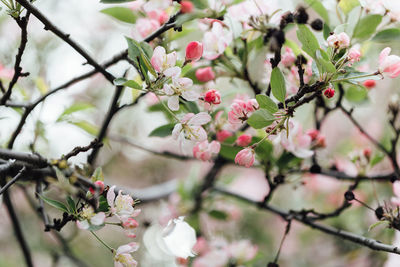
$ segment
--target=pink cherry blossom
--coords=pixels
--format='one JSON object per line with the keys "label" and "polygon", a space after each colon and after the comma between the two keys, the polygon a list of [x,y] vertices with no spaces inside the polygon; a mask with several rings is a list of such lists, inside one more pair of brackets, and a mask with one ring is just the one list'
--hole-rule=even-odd
{"label": "pink cherry blossom", "polygon": [[281,60],[282,64],[286,67],[291,67],[295,61],[296,59],[296,57],[291,48],[287,47],[285,48],[285,52],[282,56],[282,58]]}
{"label": "pink cherry blossom", "polygon": [[327,40],[329,46],[335,48],[339,49],[346,48],[350,45],[350,39],[348,35],[345,33],[344,32],[337,34],[333,34],[328,37]]}
{"label": "pink cherry blossom", "polygon": [[189,78],[184,77],[182,78],[172,77],[172,84],[164,84],[163,90],[166,95],[169,96],[168,101],[168,107],[172,110],[176,111],[179,110],[179,97],[181,96],[186,100],[190,101],[194,101],[198,99],[199,98],[199,94],[193,90],[192,85],[193,85],[193,81]]}
{"label": "pink cherry blossom", "polygon": [[348,57],[349,62],[353,63],[356,62],[360,61],[361,56],[361,52],[358,46],[357,47],[353,47],[349,50]]}
{"label": "pink cherry blossom", "polygon": [[212,141],[210,144],[207,140],[203,140],[205,141],[199,142],[194,146],[193,151],[193,155],[194,157],[203,161],[209,161],[212,157],[214,155],[218,154],[220,150],[221,146],[219,142],[217,141]]}
{"label": "pink cherry blossom", "polygon": [[166,49],[160,46],[157,46],[154,50],[153,55],[151,59],[151,63],[155,70],[159,73],[163,73],[165,76],[170,77],[176,77],[180,75],[181,71],[181,70],[178,66],[174,66],[176,65],[177,55],[175,51],[171,52],[172,53],[166,54]]}
{"label": "pink cherry blossom", "polygon": [[272,136],[269,138],[273,139],[273,143],[276,148],[282,147],[288,151],[292,153],[299,158],[307,158],[312,156],[314,152],[310,150],[311,142],[312,141],[310,135],[306,134],[303,134],[301,125],[297,122],[292,120],[289,124],[289,135],[287,136],[286,130],[282,131],[276,136]]}
{"label": "pink cherry blossom", "polygon": [[204,50],[203,57],[209,60],[213,60],[219,57],[225,50],[232,40],[232,34],[228,30],[224,29],[221,23],[215,22],[212,25],[211,31],[207,31],[204,35],[203,40]]}
{"label": "pink cherry blossom", "polygon": [[235,158],[235,163],[248,168],[252,166],[254,164],[255,158],[255,153],[253,149],[251,148],[246,148],[238,152]]}
{"label": "pink cherry blossom", "polygon": [[249,99],[246,101],[238,98],[237,97],[231,105],[230,110],[228,114],[228,120],[231,124],[236,125],[241,125],[251,114],[253,112],[257,109],[258,109],[258,104],[256,100],[254,99]]}
{"label": "pink cherry blossom", "polygon": [[215,75],[212,69],[212,67],[204,67],[206,68],[201,68],[197,69],[195,74],[197,79],[201,82],[208,82],[215,79]]}
{"label": "pink cherry blossom", "polygon": [[193,41],[189,43],[186,48],[186,60],[189,61],[197,61],[202,57],[203,53],[203,45],[201,42]]}
{"label": "pink cherry blossom", "polygon": [[391,47],[387,47],[381,51],[379,58],[379,69],[380,73],[388,73],[390,78],[396,78],[399,74],[400,76],[400,57],[395,55],[389,55],[391,51]]}
{"label": "pink cherry blossom", "polygon": [[237,145],[242,147],[246,147],[250,144],[252,140],[252,136],[248,134],[242,134],[241,137],[240,135],[236,141],[236,143]]}
{"label": "pink cherry blossom", "polygon": [[114,257],[114,267],[135,267],[137,266],[137,262],[135,261],[130,253],[137,251],[140,245],[134,242],[131,242],[131,243],[121,246],[118,248]]}

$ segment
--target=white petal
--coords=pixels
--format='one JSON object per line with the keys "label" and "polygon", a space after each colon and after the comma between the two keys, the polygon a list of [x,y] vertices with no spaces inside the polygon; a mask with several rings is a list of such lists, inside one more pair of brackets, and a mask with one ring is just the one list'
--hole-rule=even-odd
{"label": "white petal", "polygon": [[181,73],[181,68],[177,66],[168,68],[163,72],[166,77],[179,77],[179,76]]}
{"label": "white petal", "polygon": [[163,89],[164,93],[168,95],[172,95],[174,94],[174,90],[169,86],[171,85],[165,84],[164,83]]}
{"label": "white petal", "polygon": [[179,123],[175,125],[173,130],[172,133],[173,139],[177,140],[182,130],[182,124]]}
{"label": "white petal", "polygon": [[206,124],[211,121],[211,117],[208,113],[204,112],[200,112],[192,117],[188,122],[189,125],[193,125],[195,126],[202,125]]}
{"label": "white petal", "polygon": [[108,204],[111,208],[114,207],[115,192],[115,188],[116,186],[114,185],[110,188],[109,189],[107,193],[107,200]]}
{"label": "white petal", "polygon": [[191,257],[195,256],[192,251],[192,249],[196,242],[196,233],[194,229],[187,223],[180,218],[173,221],[172,226],[171,224],[166,228],[167,232],[164,234],[163,239],[167,247],[173,255],[177,257],[186,258],[190,256]]}
{"label": "white petal", "polygon": [[168,102],[168,106],[171,110],[175,111],[179,110],[179,96],[174,95],[174,96],[169,97]]}
{"label": "white petal", "polygon": [[187,100],[190,101],[194,101],[198,100],[199,96],[200,95],[196,92],[191,90],[186,91],[182,92],[182,97]]}
{"label": "white petal", "polygon": [[90,219],[91,224],[98,226],[98,225],[102,225],[104,223],[105,217],[105,213],[103,212],[99,212]]}

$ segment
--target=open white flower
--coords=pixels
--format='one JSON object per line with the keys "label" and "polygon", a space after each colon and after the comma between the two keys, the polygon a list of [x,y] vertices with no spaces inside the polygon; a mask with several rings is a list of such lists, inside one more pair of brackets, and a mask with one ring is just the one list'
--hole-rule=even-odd
{"label": "open white flower", "polygon": [[108,190],[107,195],[107,200],[109,207],[110,205],[110,210],[112,214],[117,216],[121,220],[126,218],[133,217],[137,216],[140,212],[140,210],[135,210],[133,206],[134,202],[131,196],[129,195],[122,195],[122,190],[120,190],[116,198],[115,195],[115,185]]}
{"label": "open white flower", "polygon": [[174,219],[169,221],[167,226],[163,229],[163,239],[166,246],[171,253],[176,257],[185,258],[189,257],[193,257],[196,255],[192,251],[193,247],[196,243],[196,232],[188,223],[184,221],[184,217],[179,217],[178,219]]}
{"label": "open white flower", "polygon": [[104,224],[105,218],[105,213],[103,212],[95,213],[93,207],[89,206],[83,208],[80,214],[81,219],[76,222],[79,229],[86,230],[90,228],[92,226],[100,226]]}
{"label": "open white flower", "polygon": [[180,123],[176,124],[173,130],[172,135],[174,139],[181,142],[185,140],[185,139],[195,141],[203,141],[207,139],[207,133],[201,125],[206,124],[211,121],[211,116],[205,112],[201,112],[197,114],[191,113],[186,114]]}
{"label": "open white flower", "polygon": [[171,52],[172,53],[166,54],[165,48],[160,46],[157,46],[154,50],[153,55],[151,59],[151,63],[154,68],[158,73],[162,73],[167,77],[175,77],[179,76],[181,72],[181,68],[177,66],[174,65],[176,65],[177,55],[175,51]]}
{"label": "open white flower", "polygon": [[137,266],[137,262],[135,261],[130,253],[134,252],[138,250],[139,246],[137,243],[133,242],[130,243],[122,246],[118,248],[114,257],[114,267],[135,267]]}
{"label": "open white flower", "polygon": [[193,83],[193,81],[189,78],[184,78],[186,77],[181,78],[173,77],[172,80],[172,84],[165,84],[163,88],[164,93],[169,96],[168,103],[168,107],[172,110],[177,111],[179,108],[179,97],[182,96],[185,100],[192,101],[198,100],[199,96],[199,94],[194,91],[192,87]]}

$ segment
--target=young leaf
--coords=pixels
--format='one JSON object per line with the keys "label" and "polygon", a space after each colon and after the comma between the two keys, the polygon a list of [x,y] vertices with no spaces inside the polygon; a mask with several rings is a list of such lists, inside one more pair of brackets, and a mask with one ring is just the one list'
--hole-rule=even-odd
{"label": "young leaf", "polygon": [[272,114],[278,111],[278,107],[276,103],[269,97],[268,96],[259,94],[260,95],[256,95],[256,99],[261,109],[262,108],[267,110]]}
{"label": "young leaf", "polygon": [[113,84],[117,86],[121,86],[124,85],[125,81],[126,83],[127,81],[128,80],[122,77],[114,79]]}
{"label": "young leaf", "polygon": [[52,206],[64,212],[69,212],[68,208],[61,202],[54,200],[48,198],[42,195],[38,194],[39,197],[45,202],[51,206]]}
{"label": "young leaf", "polygon": [[389,226],[389,222],[387,221],[379,221],[369,226],[368,231],[369,232],[372,230],[376,227],[380,225],[386,224],[384,225]]}
{"label": "young leaf", "polygon": [[286,97],[286,86],[284,77],[282,73],[278,67],[276,67],[272,70],[271,77],[271,85],[272,93],[277,100],[281,102],[284,102]]}
{"label": "young leaf", "polygon": [[354,30],[353,37],[358,39],[369,38],[375,31],[378,26],[381,22],[382,20],[382,16],[378,15],[374,14],[376,15],[370,15],[366,16],[359,21],[356,26]]}
{"label": "young leaf", "polygon": [[228,216],[225,212],[218,210],[210,210],[212,211],[208,212],[209,216],[213,217],[215,219],[219,220],[223,220],[223,221],[227,219],[228,217]]}
{"label": "young leaf", "polygon": [[377,153],[373,155],[372,159],[370,161],[370,166],[372,167],[381,162],[385,157],[384,153],[378,152]]}
{"label": "young leaf", "polygon": [[137,18],[136,16],[131,9],[124,7],[110,7],[112,8],[107,8],[100,11],[100,12],[108,15],[118,20],[123,22],[135,24]]}
{"label": "young leaf", "polygon": [[302,44],[302,49],[309,55],[313,58],[317,57],[316,56],[315,53],[320,47],[317,39],[310,29],[307,26],[303,25],[298,25],[297,36],[299,40]]}
{"label": "young leaf", "polygon": [[98,128],[97,126],[90,123],[86,121],[82,120],[78,121],[71,121],[70,123],[80,128],[86,132],[93,136],[96,136],[98,132]]}
{"label": "young leaf", "polygon": [[164,137],[168,136],[172,134],[172,131],[175,125],[176,124],[167,124],[162,126],[161,126],[153,130],[149,135],[151,137]]}
{"label": "young leaf", "polygon": [[341,0],[338,5],[345,15],[347,15],[349,12],[360,4],[358,0]]}
{"label": "young leaf", "polygon": [[221,144],[221,146],[220,155],[224,158],[228,160],[232,160],[233,161],[235,159],[236,155],[239,151],[243,149],[242,147],[234,146],[223,144]]}
{"label": "young leaf", "polygon": [[305,0],[306,3],[318,13],[325,22],[325,23],[329,24],[329,16],[328,12],[324,6],[321,2],[320,0]]}
{"label": "young leaf", "polygon": [[94,106],[88,103],[76,103],[65,109],[63,113],[61,114],[57,120],[57,122],[59,122],[65,120],[67,116],[72,114],[73,113],[80,111],[86,110],[87,109],[94,108]]}
{"label": "young leaf", "polygon": [[368,90],[362,86],[358,85],[352,85],[346,90],[345,94],[345,98],[350,101],[353,102],[361,102],[365,100],[368,96]]}
{"label": "young leaf", "polygon": [[400,29],[398,28],[389,28],[391,29],[386,29],[379,32],[372,38],[372,42],[373,41],[380,43],[384,43],[391,42],[400,41]]}
{"label": "young leaf", "polygon": [[73,199],[69,196],[67,196],[67,200],[69,213],[70,213],[74,214],[76,211],[76,205]]}
{"label": "young leaf", "polygon": [[275,121],[275,117],[268,111],[265,109],[260,109],[256,111],[248,118],[247,123],[252,127],[256,129],[264,128],[265,127],[271,124]]}

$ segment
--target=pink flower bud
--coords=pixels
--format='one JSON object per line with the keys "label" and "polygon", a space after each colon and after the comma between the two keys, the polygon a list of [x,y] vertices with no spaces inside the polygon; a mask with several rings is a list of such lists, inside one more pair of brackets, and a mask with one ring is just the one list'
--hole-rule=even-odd
{"label": "pink flower bud", "polygon": [[133,229],[138,227],[139,225],[139,224],[135,219],[131,218],[126,218],[128,219],[125,219],[122,223],[123,228],[126,229]]}
{"label": "pink flower bud", "polygon": [[376,81],[374,80],[367,80],[363,82],[363,84],[367,89],[371,89],[376,86]]}
{"label": "pink flower bud", "polygon": [[186,48],[186,60],[189,61],[197,61],[202,57],[203,51],[203,45],[201,42],[193,41],[188,44]]}
{"label": "pink flower bud", "polygon": [[395,55],[390,55],[391,49],[390,47],[387,47],[381,51],[379,58],[379,71],[382,73],[388,73],[390,78],[395,78],[400,75],[400,57]]}
{"label": "pink flower bud", "polygon": [[355,61],[360,61],[361,53],[359,50],[360,49],[355,48],[351,48],[349,51],[348,56],[348,60],[352,63],[357,62]]}
{"label": "pink flower bud", "polygon": [[226,130],[221,130],[216,133],[217,140],[220,142],[224,142],[225,140],[233,135],[230,131]]}
{"label": "pink flower bud", "polygon": [[195,74],[197,79],[201,82],[207,82],[215,79],[215,75],[212,69],[212,67],[204,67],[206,68],[201,68],[197,69]]}
{"label": "pink flower bud", "polygon": [[221,103],[221,97],[218,91],[211,89],[212,90],[208,90],[205,94],[204,101],[211,104],[217,105]]}
{"label": "pink flower bud", "polygon": [[238,152],[235,158],[235,163],[248,168],[252,166],[254,164],[255,158],[255,153],[253,149],[251,148],[246,148]]}
{"label": "pink flower bud", "polygon": [[[103,193],[104,189],[105,186],[103,181],[97,180],[99,181],[97,181],[93,183],[99,187],[99,194]],[[91,187],[90,186],[89,191],[93,194],[95,194],[95,189]]]}
{"label": "pink flower bud", "polygon": [[251,142],[252,140],[252,136],[248,134],[244,134],[240,136],[239,136],[237,140],[236,139],[236,144],[239,146],[243,147],[247,147]]}
{"label": "pink flower bud", "polygon": [[332,88],[329,88],[324,91],[324,95],[328,98],[332,98],[334,96],[335,92],[336,91]]}
{"label": "pink flower bud", "polygon": [[348,35],[345,33],[343,32],[339,34],[333,34],[328,37],[327,40],[329,46],[338,49],[347,48],[350,44],[350,39]]}
{"label": "pink flower bud", "polygon": [[210,144],[206,139],[205,141],[199,142],[193,147],[193,155],[194,157],[203,161],[207,161],[211,159],[213,155],[219,154],[220,150],[220,143],[216,141],[212,141]]}
{"label": "pink flower bud", "polygon": [[370,148],[365,148],[363,151],[364,156],[368,159],[371,157],[372,152]]}
{"label": "pink flower bud", "polygon": [[311,129],[306,132],[306,133],[310,136],[312,141],[315,141],[319,135],[320,134],[319,130],[315,129]]}
{"label": "pink flower bud", "polygon": [[194,6],[192,2],[191,1],[187,1],[185,0],[180,2],[181,6],[181,12],[184,13],[191,13],[193,10]]}

